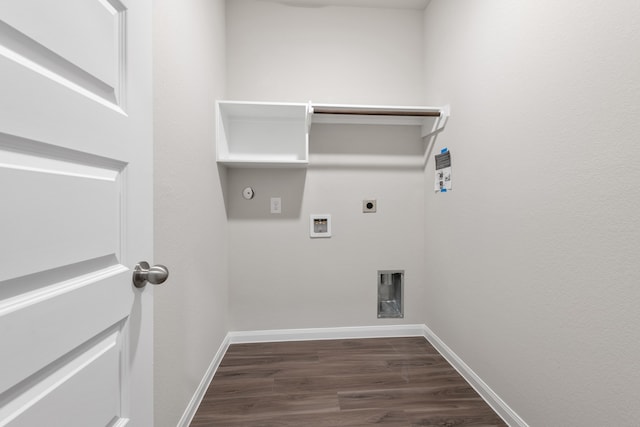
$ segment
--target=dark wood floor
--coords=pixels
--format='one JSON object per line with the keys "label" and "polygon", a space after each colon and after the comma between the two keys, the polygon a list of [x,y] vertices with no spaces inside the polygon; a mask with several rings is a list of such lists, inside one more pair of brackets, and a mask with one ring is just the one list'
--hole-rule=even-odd
{"label": "dark wood floor", "polygon": [[230,346],[191,424],[192,427],[214,426],[218,427],[257,426],[299,427],[360,426],[500,426],[506,425],[465,381],[423,337],[411,337],[248,344],[235,344]]}

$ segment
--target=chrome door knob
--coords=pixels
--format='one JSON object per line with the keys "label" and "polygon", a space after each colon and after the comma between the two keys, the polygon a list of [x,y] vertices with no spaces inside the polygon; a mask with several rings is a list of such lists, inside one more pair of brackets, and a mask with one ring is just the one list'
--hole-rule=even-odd
{"label": "chrome door knob", "polygon": [[147,282],[156,285],[161,284],[166,281],[169,275],[169,272],[167,267],[163,265],[157,265],[150,267],[148,263],[144,261],[142,261],[135,266],[133,274],[133,283],[138,289],[146,286]]}

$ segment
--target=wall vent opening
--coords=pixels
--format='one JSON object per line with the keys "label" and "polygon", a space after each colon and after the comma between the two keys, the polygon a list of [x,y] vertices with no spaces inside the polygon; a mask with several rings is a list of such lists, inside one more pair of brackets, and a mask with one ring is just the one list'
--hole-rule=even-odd
{"label": "wall vent opening", "polygon": [[404,318],[403,306],[404,270],[379,270],[377,275],[378,279],[377,283],[378,295],[378,318]]}

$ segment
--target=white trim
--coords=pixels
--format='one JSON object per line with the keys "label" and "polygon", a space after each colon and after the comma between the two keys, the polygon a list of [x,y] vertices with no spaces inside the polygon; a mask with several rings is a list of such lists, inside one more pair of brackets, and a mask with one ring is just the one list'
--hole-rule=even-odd
{"label": "white trim", "polygon": [[417,324],[415,325],[396,325],[374,326],[350,327],[300,329],[265,330],[261,331],[243,331],[229,332],[230,344],[241,343],[276,342],[285,341],[323,340],[330,339],[344,339],[411,336],[424,336],[424,325]]}
{"label": "white trim", "polygon": [[230,344],[229,334],[227,334],[220,346],[200,383],[176,427],[188,427],[193,419],[218,368]]}
{"label": "white trim", "polygon": [[431,330],[426,325],[422,325],[425,337],[433,346],[465,379],[505,422],[510,426],[528,427],[528,424],[521,418],[458,356]]}

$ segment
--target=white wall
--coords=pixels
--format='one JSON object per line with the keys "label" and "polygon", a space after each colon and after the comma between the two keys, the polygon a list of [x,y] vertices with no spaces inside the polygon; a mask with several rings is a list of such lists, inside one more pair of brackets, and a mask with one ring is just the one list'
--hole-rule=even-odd
{"label": "white wall", "polygon": [[531,426],[636,426],[640,417],[637,392],[640,387],[640,341],[637,334],[640,323],[640,270],[638,266],[640,247],[640,143],[640,25],[640,3],[634,0],[612,2],[572,1],[433,0],[425,12],[426,98],[433,103],[451,102],[452,116],[445,132],[438,139],[436,149],[446,145],[452,150],[454,191],[446,195],[431,192],[433,165],[430,161],[426,176],[426,241],[427,293],[424,321]]}
{"label": "white wall", "polygon": [[347,7],[295,7],[259,0],[233,0],[227,2],[228,32],[228,95],[230,99],[260,101],[285,101],[378,104],[421,104],[423,99],[422,25],[421,14],[417,10],[383,9]]}
{"label": "white wall", "polygon": [[[352,126],[314,125],[311,131],[311,165],[307,170],[235,169],[229,171],[227,204],[230,235],[230,309],[232,330],[247,330],[413,323],[421,319],[420,305],[424,279],[422,263],[424,223],[423,169],[420,164],[423,148],[417,129]],[[317,8],[297,8],[269,2],[235,0],[227,2],[228,98],[238,100],[283,101],[395,104],[419,104],[422,97],[422,11],[335,7]],[[376,308],[376,273],[378,269],[406,269],[405,320],[378,320]],[[311,213],[332,214],[334,236],[329,239],[309,239],[309,217]],[[378,199],[378,214],[362,214],[362,199]],[[282,197],[283,214],[269,214],[269,200],[273,195]],[[257,197],[249,202],[241,198],[241,191],[246,186],[253,186]]]}
{"label": "white wall", "polygon": [[224,96],[225,72],[225,2],[221,0],[197,0],[183,1],[155,0],[154,4],[155,182],[155,262],[165,264],[170,268],[170,280],[155,289],[155,427],[176,426],[227,332],[227,230],[221,180],[215,161],[214,144],[214,100]]}

